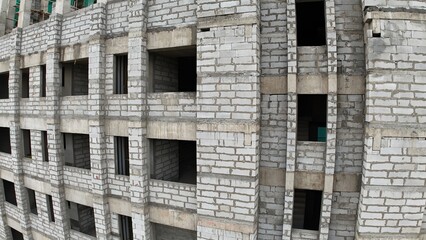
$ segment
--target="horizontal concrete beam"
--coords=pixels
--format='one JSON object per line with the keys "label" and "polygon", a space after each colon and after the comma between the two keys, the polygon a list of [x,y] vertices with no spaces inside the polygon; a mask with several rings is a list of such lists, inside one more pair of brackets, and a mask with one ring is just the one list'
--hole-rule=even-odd
{"label": "horizontal concrete beam", "polygon": [[7,127],[7,129],[10,125],[10,122],[13,121],[13,116],[9,115],[0,115],[0,127]]}
{"label": "horizontal concrete beam", "polygon": [[128,121],[126,120],[105,120],[105,134],[111,136],[119,136],[126,137],[129,135],[128,132]]}
{"label": "horizontal concrete beam", "polygon": [[197,223],[197,214],[186,211],[179,210],[168,208],[157,206],[150,206],[149,211],[150,221],[156,223],[174,227],[186,229],[196,231]]}
{"label": "horizontal concrete beam", "polygon": [[41,118],[25,117],[21,117],[20,120],[20,127],[23,129],[27,129],[45,131],[47,128],[46,118]]}
{"label": "horizontal concrete beam", "polygon": [[106,54],[114,54],[127,53],[128,51],[128,37],[126,36],[122,36],[124,37],[118,37],[106,40]]}
{"label": "horizontal concrete beam", "polygon": [[4,61],[0,62],[0,73],[7,72],[9,71],[9,61]]}
{"label": "horizontal concrete beam", "polygon": [[176,119],[176,121],[162,121],[158,120],[150,119],[147,125],[147,138],[160,139],[184,140],[192,141],[196,141],[196,122],[188,120]]}
{"label": "horizontal concrete beam", "polygon": [[244,14],[238,14],[222,15],[211,17],[198,18],[198,26],[196,26],[200,29],[202,28],[217,27],[233,26],[242,25],[247,25],[258,24],[259,20],[257,14],[255,13],[246,13]]}
{"label": "horizontal concrete beam", "polygon": [[110,211],[114,213],[121,214],[119,215],[131,216],[132,210],[132,206],[130,201],[128,200],[121,199],[110,197],[109,199],[108,197],[109,208],[110,206]]}
{"label": "horizontal concrete beam", "polygon": [[79,204],[92,207],[93,205],[93,194],[91,193],[78,190],[70,188],[65,187],[65,199],[68,201],[74,202]]}
{"label": "horizontal concrete beam", "polygon": [[243,222],[233,221],[217,218],[213,218],[201,216],[198,216],[198,225],[211,228],[224,230],[228,231],[239,232],[245,234],[252,234],[256,232],[257,228],[256,224],[245,223]]}
{"label": "horizontal concrete beam", "polygon": [[28,55],[22,56],[20,59],[20,67],[22,68],[26,68],[33,67],[46,64],[46,53],[44,52],[37,52],[39,53],[35,53]]}
{"label": "horizontal concrete beam", "polygon": [[72,133],[89,134],[89,121],[85,119],[76,119],[62,118],[60,121],[60,131],[63,132],[68,133]]}
{"label": "horizontal concrete beam", "polygon": [[24,176],[24,183],[25,187],[29,188],[35,191],[40,192],[44,194],[51,194],[51,187],[50,183],[45,182],[37,179],[32,178],[28,176]]}
{"label": "horizontal concrete beam", "polygon": [[14,173],[11,171],[9,171],[4,169],[0,169],[0,178],[11,182],[14,182]]}
{"label": "horizontal concrete beam", "polygon": [[17,220],[9,216],[6,216],[6,221],[8,226],[20,232],[22,232],[22,230],[19,220]]}
{"label": "horizontal concrete beam", "polygon": [[70,46],[66,46],[61,49],[61,57],[60,61],[70,61],[79,59],[88,58],[89,43],[79,43]]}
{"label": "horizontal concrete beam", "polygon": [[178,28],[159,31],[152,31],[147,33],[147,49],[150,50],[169,48],[174,48],[190,46],[196,45],[196,35],[197,31],[195,26],[189,26],[191,27]]}

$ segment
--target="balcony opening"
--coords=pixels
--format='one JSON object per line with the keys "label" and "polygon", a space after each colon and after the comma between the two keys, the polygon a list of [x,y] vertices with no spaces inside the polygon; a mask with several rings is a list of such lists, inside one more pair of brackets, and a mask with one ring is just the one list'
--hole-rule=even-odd
{"label": "balcony opening", "polygon": [[6,180],[3,180],[3,184],[5,197],[6,202],[8,202],[16,206],[17,206],[16,194],[15,189],[14,183]]}
{"label": "balcony opening", "polygon": [[154,223],[151,224],[153,234],[155,235],[154,239],[159,240],[182,239],[189,240],[196,240],[197,238],[197,232],[186,229],[179,228],[160,224]]}
{"label": "balcony opening", "polygon": [[196,47],[187,48],[176,50],[166,50],[151,52],[149,56],[151,73],[150,75],[153,92],[195,92],[197,84],[196,63]]}
{"label": "balcony opening", "polygon": [[293,218],[293,228],[298,229],[315,230],[315,231],[319,230],[320,218],[321,213],[322,195],[322,191],[311,190],[295,189],[294,201]]}
{"label": "balcony opening", "polygon": [[194,141],[161,140],[152,140],[152,160],[151,178],[154,179],[169,181],[192,184],[196,184],[196,142]]}
{"label": "balcony opening", "polygon": [[6,73],[1,73],[0,76],[0,99],[8,99],[9,97],[9,74],[8,72]]}
{"label": "balcony opening", "polygon": [[30,130],[22,129],[23,145],[23,149],[24,157],[29,158],[33,157],[32,156],[31,143],[31,134]]}
{"label": "balcony opening", "polygon": [[75,10],[81,9],[87,7],[96,3],[97,3],[97,0],[70,0],[71,8]]}
{"label": "balcony opening", "polygon": [[63,133],[62,140],[63,138],[63,150],[65,161],[65,165],[80,168],[87,169],[91,169],[90,154],[90,144],[89,135],[85,134],[77,134]]}
{"label": "balcony opening", "polygon": [[51,222],[55,222],[55,220],[53,204],[52,196],[50,195],[46,195],[46,200],[48,215],[50,223]]}
{"label": "balcony opening", "polygon": [[11,148],[10,133],[10,128],[0,127],[0,152],[7,153],[7,154],[11,154]]}
{"label": "balcony opening", "polygon": [[13,228],[9,228],[11,229],[12,239],[15,240],[24,240],[23,234],[22,233],[18,231]]}
{"label": "balcony opening", "polygon": [[115,158],[116,172],[116,174],[129,176],[129,142],[128,137],[114,137]]}
{"label": "balcony opening", "polygon": [[26,69],[21,69],[21,97],[24,98],[29,98],[30,82],[30,75],[29,68],[24,68]]}
{"label": "balcony opening", "polygon": [[41,131],[41,138],[42,152],[42,156],[43,162],[47,162],[49,161],[48,150],[48,142],[47,131]]}
{"label": "balcony opening", "polygon": [[36,215],[38,214],[37,207],[35,191],[31,189],[29,189],[27,188],[29,204],[31,213],[35,214]]}
{"label": "balcony opening", "polygon": [[67,201],[68,205],[69,217],[71,229],[91,236],[96,237],[96,232],[94,212],[93,208],[88,206],[81,205],[73,202]]}
{"label": "balcony opening", "polygon": [[88,58],[85,59],[77,60],[69,62],[65,62],[61,64],[62,68],[62,96],[71,96],[88,95],[89,74],[88,73],[89,66],[88,65]]}
{"label": "balcony opening", "polygon": [[119,215],[118,214],[119,228],[120,240],[133,240],[133,233],[132,222],[132,218],[127,216]]}
{"label": "balcony opening", "polygon": [[325,16],[325,5],[324,0],[296,0],[296,11],[297,33],[297,46],[319,46],[326,45],[326,39]]}
{"label": "balcony opening", "polygon": [[40,97],[46,97],[46,91],[47,87],[46,82],[46,65],[41,65],[40,68]]}
{"label": "balcony opening", "polygon": [[298,94],[297,130],[297,141],[314,141],[325,142],[327,129],[326,130],[327,114],[327,95],[321,94],[322,95],[306,94]]}
{"label": "balcony opening", "polygon": [[114,94],[127,94],[128,92],[128,55],[126,54],[122,54],[120,55],[114,55]]}

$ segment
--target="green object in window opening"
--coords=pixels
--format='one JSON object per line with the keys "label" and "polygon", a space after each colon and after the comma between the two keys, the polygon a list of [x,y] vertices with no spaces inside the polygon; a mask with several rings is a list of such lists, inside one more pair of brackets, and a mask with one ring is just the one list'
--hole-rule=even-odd
{"label": "green object in window opening", "polygon": [[70,0],[71,7],[72,6],[74,6],[79,8],[84,7],[82,8],[87,7],[93,4],[97,3],[97,0]]}
{"label": "green object in window opening", "polygon": [[20,0],[16,0],[15,12],[14,19],[14,27],[16,27],[18,22],[19,16],[19,10],[20,4]]}
{"label": "green object in window opening", "polygon": [[84,0],[84,7],[90,6],[91,5],[97,2],[95,1],[97,0]]}
{"label": "green object in window opening", "polygon": [[326,142],[327,135],[327,131],[326,127],[318,127],[317,132],[317,140],[320,142]]}
{"label": "green object in window opening", "polygon": [[47,10],[49,14],[51,14],[53,10],[53,4],[54,2],[55,4],[56,0],[49,0],[48,3],[48,9]]}

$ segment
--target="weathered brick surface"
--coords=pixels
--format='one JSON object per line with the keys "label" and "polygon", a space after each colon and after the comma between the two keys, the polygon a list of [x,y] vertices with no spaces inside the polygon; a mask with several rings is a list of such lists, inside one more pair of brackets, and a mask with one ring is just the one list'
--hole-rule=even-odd
{"label": "weathered brick surface", "polygon": [[197,3],[193,0],[175,0],[171,1],[159,0],[148,0],[148,21],[147,28],[153,28],[166,27],[180,25],[186,25],[195,24],[197,19],[195,14],[197,7]]}

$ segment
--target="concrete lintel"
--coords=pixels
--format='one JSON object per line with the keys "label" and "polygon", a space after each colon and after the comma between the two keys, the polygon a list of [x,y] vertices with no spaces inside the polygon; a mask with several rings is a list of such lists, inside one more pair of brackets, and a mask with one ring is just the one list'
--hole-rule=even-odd
{"label": "concrete lintel", "polygon": [[129,200],[120,199],[112,197],[110,197],[109,199],[108,197],[109,208],[110,206],[110,211],[114,213],[121,214],[119,215],[131,216],[132,212],[132,206]]}
{"label": "concrete lintel", "polygon": [[93,205],[93,194],[91,193],[78,190],[70,188],[65,187],[65,197],[67,201],[75,202],[76,203],[87,206],[92,207]]}
{"label": "concrete lintel", "polygon": [[152,31],[147,33],[147,49],[150,50],[169,48],[175,48],[179,47],[192,46],[196,45],[196,35],[197,31],[195,26],[188,26],[190,27],[185,27],[165,30],[161,31]]}
{"label": "concrete lintel", "polygon": [[175,120],[177,121],[167,121],[153,120],[149,120],[147,126],[147,138],[162,139],[184,140],[195,141],[196,139],[196,133],[197,125],[195,121],[187,121],[180,119]]}
{"label": "concrete lintel", "polygon": [[22,232],[22,229],[19,221],[9,216],[6,216],[6,221],[8,226],[20,232]]}
{"label": "concrete lintel", "polygon": [[1,61],[0,64],[0,73],[7,72],[9,71],[9,61]]}
{"label": "concrete lintel", "polygon": [[35,179],[28,176],[24,176],[24,183],[25,187],[35,190],[35,191],[40,192],[44,194],[51,194],[51,187],[50,183],[44,182],[45,181]]}
{"label": "concrete lintel", "polygon": [[287,77],[285,76],[265,76],[260,78],[261,86],[261,92],[264,94],[282,94],[287,93]]}
{"label": "concrete lintel", "polygon": [[426,21],[426,16],[425,12],[423,12],[407,11],[406,9],[402,10],[402,9],[398,11],[396,8],[395,10],[389,11],[376,11],[368,12],[368,14],[365,14],[364,18],[364,22],[370,22],[372,18],[373,19],[383,19],[402,20],[425,21]]}
{"label": "concrete lintel", "polygon": [[31,117],[21,117],[20,120],[20,127],[23,129],[28,129],[44,131],[47,129],[47,125],[46,120],[45,118]]}
{"label": "concrete lintel", "polygon": [[44,235],[44,234],[38,231],[33,228],[32,229],[32,235],[34,240],[44,240],[49,239],[49,236],[48,235]]}
{"label": "concrete lintel", "polygon": [[197,214],[191,212],[174,209],[164,207],[156,206],[150,206],[149,211],[150,221],[156,223],[175,227],[180,228],[196,231],[197,223]]}
{"label": "concrete lintel", "polygon": [[4,169],[0,169],[0,178],[11,182],[14,182],[14,173],[10,171]]}
{"label": "concrete lintel", "polygon": [[260,127],[258,123],[253,121],[254,122],[240,121],[242,122],[226,121],[211,121],[207,122],[199,121],[197,124],[197,130],[202,131],[210,131],[229,132],[233,132],[254,133],[258,131],[259,131]]}
{"label": "concrete lintel", "polygon": [[254,223],[250,223],[234,221],[216,218],[211,218],[202,216],[198,216],[198,225],[210,228],[218,229],[222,229],[228,231],[239,232],[245,234],[252,234],[256,232],[257,228],[256,224]]}
{"label": "concrete lintel", "polygon": [[60,131],[63,132],[68,133],[72,133],[89,134],[89,120],[85,119],[76,119],[62,118],[60,121]]}
{"label": "concrete lintel", "polygon": [[86,58],[88,58],[89,43],[78,43],[73,45],[62,47],[61,50],[61,57],[60,61],[62,62],[76,60]]}
{"label": "concrete lintel", "polygon": [[46,64],[46,53],[44,52],[38,52],[40,53],[35,53],[28,55],[22,56],[20,59],[20,67],[22,68],[26,68],[33,67]]}
{"label": "concrete lintel", "polygon": [[297,79],[297,93],[300,94],[327,94],[328,92],[328,79],[327,75],[299,75]]}
{"label": "concrete lintel", "polygon": [[324,175],[323,173],[305,172],[296,172],[295,175],[295,181],[294,188],[302,189],[317,190],[324,190]]}
{"label": "concrete lintel", "polygon": [[114,54],[127,53],[128,51],[128,37],[126,36],[121,36],[123,37],[118,37],[106,40],[106,54]]}
{"label": "concrete lintel", "polygon": [[231,26],[244,25],[248,25],[257,24],[259,21],[258,16],[254,13],[247,13],[243,14],[236,14],[228,15],[216,16],[212,17],[198,18],[198,26],[196,26],[200,29],[203,28],[218,27]]}
{"label": "concrete lintel", "polygon": [[9,128],[9,125],[12,120],[13,122],[13,116],[11,115],[0,115],[0,127],[5,127]]}
{"label": "concrete lintel", "polygon": [[107,119],[109,120],[105,120],[105,134],[111,136],[119,136],[126,137],[129,135],[128,132],[128,121],[126,120],[113,120]]}

